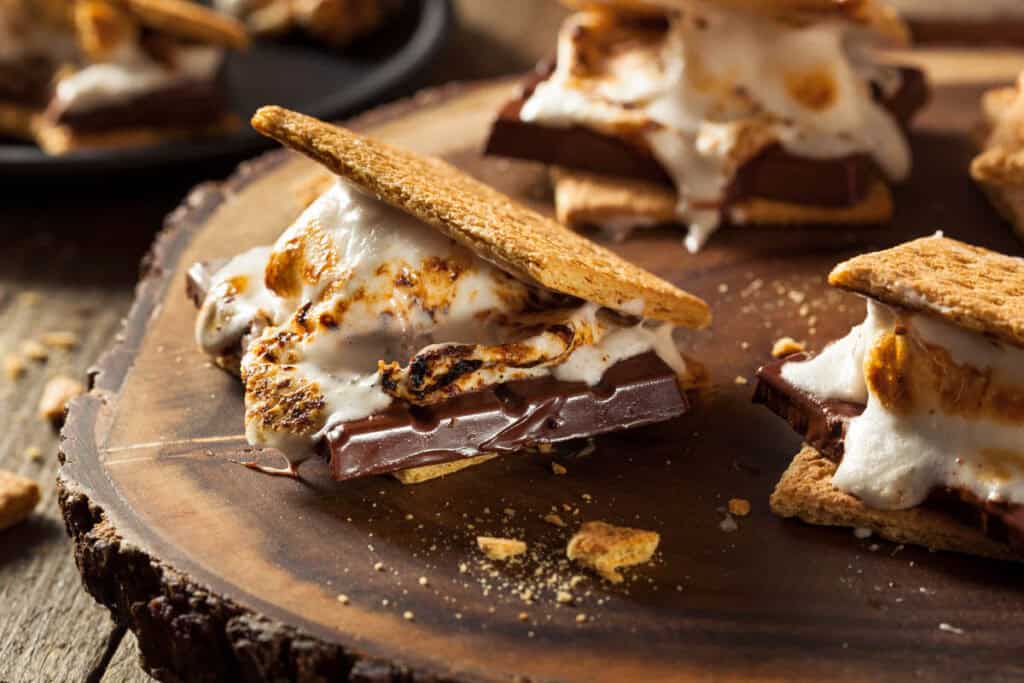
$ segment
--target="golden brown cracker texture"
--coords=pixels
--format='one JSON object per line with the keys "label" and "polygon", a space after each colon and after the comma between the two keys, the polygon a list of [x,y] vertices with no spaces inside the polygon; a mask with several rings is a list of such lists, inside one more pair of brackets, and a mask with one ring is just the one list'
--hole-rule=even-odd
{"label": "golden brown cracker texture", "polygon": [[262,107],[252,119],[256,130],[315,159],[332,171],[374,195],[419,218],[516,277],[619,310],[638,299],[644,302],[643,316],[689,327],[702,328],[711,322],[708,304],[586,239],[553,220],[539,214],[441,160],[421,156],[280,107]]}

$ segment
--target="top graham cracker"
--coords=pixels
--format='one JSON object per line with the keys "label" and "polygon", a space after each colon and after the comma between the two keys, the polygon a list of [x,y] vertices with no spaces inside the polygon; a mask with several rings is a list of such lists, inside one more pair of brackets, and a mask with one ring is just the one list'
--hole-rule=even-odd
{"label": "top graham cracker", "polygon": [[1024,348],[1024,259],[1008,256],[940,236],[914,240],[883,251],[861,255],[837,265],[829,275],[829,284],[863,294],[889,304],[938,316],[965,329],[987,335],[1016,346]]}
{"label": "top graham cracker", "polygon": [[693,328],[707,327],[712,317],[705,301],[680,289],[581,236],[557,222],[519,204],[507,196],[439,159],[427,158],[277,106],[267,106],[257,111],[251,122],[257,131],[309,156],[333,172],[384,201],[420,219],[492,263],[520,279],[619,310],[638,300],[644,302],[643,316]]}

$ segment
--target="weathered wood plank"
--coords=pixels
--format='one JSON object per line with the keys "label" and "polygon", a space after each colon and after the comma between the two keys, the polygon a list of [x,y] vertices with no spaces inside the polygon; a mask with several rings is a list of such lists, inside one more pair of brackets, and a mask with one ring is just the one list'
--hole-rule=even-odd
{"label": "weathered wood plank", "polygon": [[135,635],[129,630],[125,635],[114,657],[110,662],[102,678],[100,683],[141,683],[152,680],[139,665],[139,652],[138,645]]}
{"label": "weathered wood plank", "polygon": [[[30,361],[23,377],[16,381],[0,376],[0,467],[37,479],[42,489],[42,500],[31,520],[0,534],[0,681],[83,681],[99,660],[114,626],[108,612],[84,593],[56,501],[54,483],[57,466],[57,430],[36,416],[38,399],[47,380],[62,373],[85,381],[87,369],[101,350],[109,346],[129,305],[138,264],[164,212],[177,201],[183,186],[194,180],[186,177],[167,190],[148,193],[142,183],[117,188],[133,198],[117,209],[110,209],[110,190],[96,186],[83,188],[56,184],[32,187],[6,186],[0,213],[0,231],[6,242],[0,253],[0,356],[19,350],[24,342],[49,331],[66,330],[78,335],[79,345],[70,351],[52,350],[46,362]],[[39,460],[26,455],[29,448],[39,449]]]}

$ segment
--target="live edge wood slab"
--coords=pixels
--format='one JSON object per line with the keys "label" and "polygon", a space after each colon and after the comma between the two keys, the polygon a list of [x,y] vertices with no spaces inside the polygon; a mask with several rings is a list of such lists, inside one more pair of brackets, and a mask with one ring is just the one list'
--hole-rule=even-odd
{"label": "live edge wood slab", "polygon": [[[553,475],[548,457],[504,457],[441,480],[406,488],[388,477],[333,483],[320,462],[304,465],[302,482],[260,475],[236,463],[253,457],[242,436],[242,399],[237,380],[210,366],[192,342],[193,308],[184,295],[184,270],[196,260],[226,257],[248,246],[270,243],[300,210],[293,188],[319,170],[303,158],[279,151],[248,164],[225,184],[200,186],[169,219],[149,258],[121,339],[97,364],[92,392],[74,404],[64,431],[60,499],[86,589],[137,634],[144,668],[163,680],[511,680],[552,681],[1013,679],[1023,675],[1024,592],[1019,567],[854,538],[850,530],[813,527],[771,516],[766,499],[800,442],[781,421],[750,402],[753,374],[778,336],[791,335],[817,349],[863,317],[857,298],[825,290],[824,277],[833,264],[850,255],[942,229],[949,235],[1018,255],[1023,249],[967,179],[979,84],[942,84],[914,134],[915,178],[897,192],[898,214],[892,226],[879,230],[722,230],[697,257],[685,253],[678,230],[647,231],[614,249],[709,300],[716,315],[711,331],[686,335],[683,344],[709,367],[716,386],[696,412],[669,424],[602,438],[588,457],[561,459],[569,474]],[[533,165],[481,158],[479,151],[493,112],[517,87],[510,80],[442,89],[359,120],[355,126],[395,143],[445,157],[509,193],[548,210],[543,170]],[[619,587],[590,578],[575,590],[576,605],[559,605],[551,588],[530,583],[536,565],[483,567],[473,539],[510,531],[556,562],[573,527],[591,518],[658,530],[663,540],[655,563],[634,569]],[[723,508],[731,497],[750,499],[753,509],[732,534],[722,530]],[[555,507],[570,528],[558,528],[541,520]]]}

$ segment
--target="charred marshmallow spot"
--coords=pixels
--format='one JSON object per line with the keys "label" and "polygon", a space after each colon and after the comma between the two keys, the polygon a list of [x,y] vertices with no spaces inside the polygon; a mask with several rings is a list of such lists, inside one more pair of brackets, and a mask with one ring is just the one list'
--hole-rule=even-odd
{"label": "charred marshmallow spot", "polygon": [[835,486],[857,496],[876,509],[902,509],[921,504],[935,488],[949,487],[965,490],[982,500],[1024,504],[1024,349],[1008,346],[927,315],[894,309],[869,299],[866,321],[810,361],[785,363],[782,377],[796,387],[823,398],[865,403],[865,412],[851,421],[846,433],[844,457],[832,481]]}

